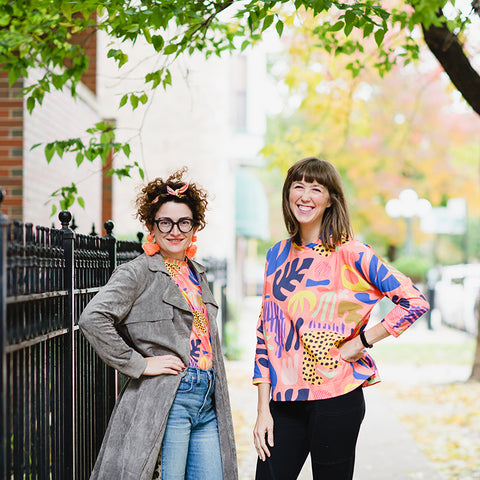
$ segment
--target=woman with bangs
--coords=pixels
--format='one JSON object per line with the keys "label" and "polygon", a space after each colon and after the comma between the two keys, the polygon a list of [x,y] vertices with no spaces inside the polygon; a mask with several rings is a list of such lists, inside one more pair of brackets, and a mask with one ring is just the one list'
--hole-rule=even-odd
{"label": "woman with bangs", "polygon": [[[256,480],[293,480],[297,478],[307,457],[311,455],[313,478],[317,480],[351,480],[353,476],[357,438],[365,412],[363,389],[380,381],[375,363],[368,351],[377,342],[391,335],[397,337],[429,309],[428,301],[411,280],[383,260],[367,245],[353,238],[349,215],[339,173],[331,163],[314,156],[296,162],[288,171],[282,194],[283,215],[289,237],[273,246],[267,253],[262,305],[257,327],[257,341],[253,382],[258,388],[258,413],[254,433],[254,443],[258,455]],[[380,323],[367,327],[372,307],[386,295],[395,306]]]}

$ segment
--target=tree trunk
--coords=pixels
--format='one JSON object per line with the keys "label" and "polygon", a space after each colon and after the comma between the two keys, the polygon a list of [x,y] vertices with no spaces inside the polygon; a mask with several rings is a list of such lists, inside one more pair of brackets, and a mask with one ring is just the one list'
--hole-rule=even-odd
{"label": "tree trunk", "polygon": [[[436,26],[432,25],[427,28],[422,27],[424,38],[429,48],[440,63],[454,85],[460,92],[466,101],[476,113],[480,115],[480,75],[472,66],[461,45],[456,35],[449,30],[445,22],[440,26]],[[443,16],[443,12],[439,9],[438,16]]]}
{"label": "tree trunk", "polygon": [[[472,66],[462,47],[457,36],[448,29],[446,22],[444,22],[439,26],[430,25],[428,28],[422,25],[423,35],[428,47],[437,59],[447,74],[454,85],[474,111],[480,115],[480,75]],[[477,340],[474,361],[471,374],[469,381],[476,381],[480,382],[480,291],[476,297],[475,308],[475,314],[477,319],[478,327]],[[479,1],[473,1],[472,5],[476,12],[480,14]],[[440,8],[436,16],[442,17],[443,13]]]}
{"label": "tree trunk", "polygon": [[476,349],[475,354],[474,361],[471,374],[469,381],[473,381],[480,382],[480,291],[479,291],[476,298],[474,311],[477,319],[478,330],[477,337]]}

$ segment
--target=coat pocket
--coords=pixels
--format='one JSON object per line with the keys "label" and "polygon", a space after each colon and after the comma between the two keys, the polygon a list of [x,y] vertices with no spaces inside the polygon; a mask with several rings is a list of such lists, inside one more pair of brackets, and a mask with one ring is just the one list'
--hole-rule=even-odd
{"label": "coat pocket", "polygon": [[173,312],[173,306],[163,304],[155,306],[158,308],[152,308],[153,304],[149,309],[143,308],[137,309],[133,308],[129,315],[125,318],[124,323],[126,325],[131,325],[139,323],[145,323],[161,321],[169,321],[173,320],[174,313]]}

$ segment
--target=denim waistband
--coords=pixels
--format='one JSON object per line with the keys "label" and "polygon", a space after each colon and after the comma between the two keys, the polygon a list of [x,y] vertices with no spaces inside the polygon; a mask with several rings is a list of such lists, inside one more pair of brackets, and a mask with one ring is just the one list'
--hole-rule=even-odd
{"label": "denim waistband", "polygon": [[214,381],[215,375],[214,369],[203,369],[195,367],[188,367],[185,371],[184,377],[189,377],[197,383],[201,382],[203,380]]}

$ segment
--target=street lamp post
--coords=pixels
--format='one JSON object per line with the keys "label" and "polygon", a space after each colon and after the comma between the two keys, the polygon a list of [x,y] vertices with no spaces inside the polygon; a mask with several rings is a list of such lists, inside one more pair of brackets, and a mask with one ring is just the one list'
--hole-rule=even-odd
{"label": "street lamp post", "polygon": [[405,255],[410,257],[413,256],[414,251],[413,232],[413,221],[414,217],[420,217],[428,213],[431,208],[430,202],[426,199],[422,198],[418,198],[418,194],[412,189],[406,189],[401,191],[398,198],[392,199],[388,201],[385,207],[386,213],[392,218],[396,218],[400,217],[405,219],[406,223]]}

